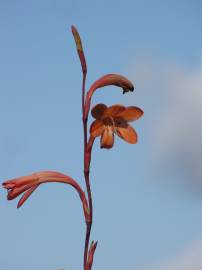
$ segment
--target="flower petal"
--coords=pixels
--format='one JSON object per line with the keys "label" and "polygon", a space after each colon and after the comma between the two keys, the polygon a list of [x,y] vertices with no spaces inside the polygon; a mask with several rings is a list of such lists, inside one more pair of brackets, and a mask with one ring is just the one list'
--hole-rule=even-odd
{"label": "flower petal", "polygon": [[138,139],[136,131],[128,124],[127,127],[122,127],[120,126],[116,127],[116,132],[118,136],[127,142],[133,144],[137,143],[137,139]]}
{"label": "flower petal", "polygon": [[122,113],[125,109],[125,106],[117,104],[116,104],[114,105],[113,105],[109,107],[108,108],[105,112],[105,115],[114,117],[115,116],[118,114]]}
{"label": "flower petal", "polygon": [[31,195],[37,188],[39,185],[36,185],[32,187],[26,191],[20,199],[17,205],[17,208],[20,208],[24,203]]}
{"label": "flower petal", "polygon": [[90,131],[91,135],[94,137],[102,136],[100,135],[102,134],[104,130],[104,126],[102,122],[98,120],[96,120],[91,124]]}
{"label": "flower petal", "polygon": [[144,112],[139,108],[134,106],[130,106],[126,108],[124,108],[126,109],[119,114],[117,116],[122,118],[127,121],[134,121],[138,119],[142,116]]}
{"label": "flower petal", "polygon": [[104,131],[101,137],[101,148],[104,148],[109,149],[113,147],[114,141],[114,136],[113,127],[111,126],[105,126],[104,129]]}
{"label": "flower petal", "polygon": [[31,182],[30,184],[24,185],[17,187],[16,187],[12,189],[8,190],[7,197],[8,200],[12,200],[14,199],[21,194],[32,187],[33,185]]}
{"label": "flower petal", "polygon": [[108,107],[104,104],[100,104],[102,103],[96,105],[92,108],[91,112],[92,116],[96,119],[101,119],[101,118],[106,110],[107,108]]}

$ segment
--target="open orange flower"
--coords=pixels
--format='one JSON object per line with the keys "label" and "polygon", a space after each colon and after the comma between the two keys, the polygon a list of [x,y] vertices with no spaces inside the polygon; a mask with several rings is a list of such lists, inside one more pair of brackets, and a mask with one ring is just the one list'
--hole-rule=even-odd
{"label": "open orange flower", "polygon": [[108,107],[104,104],[98,104],[92,108],[91,112],[92,116],[96,119],[91,125],[90,130],[91,136],[96,137],[101,136],[101,148],[111,149],[114,143],[114,133],[127,142],[133,144],[137,143],[137,133],[128,122],[135,121],[143,115],[143,111],[140,108],[133,106],[126,107],[118,104]]}

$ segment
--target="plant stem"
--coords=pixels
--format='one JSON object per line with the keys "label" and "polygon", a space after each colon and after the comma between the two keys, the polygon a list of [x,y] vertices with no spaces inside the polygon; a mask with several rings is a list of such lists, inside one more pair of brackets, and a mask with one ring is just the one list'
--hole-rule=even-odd
{"label": "plant stem", "polygon": [[84,139],[84,159],[85,157],[85,152],[87,145],[87,119],[84,119],[85,103],[85,87],[86,77],[86,73],[83,73],[82,91],[82,117],[83,123]]}
{"label": "plant stem", "polygon": [[86,73],[83,73],[82,92],[82,118],[83,122],[84,142],[84,174],[86,186],[88,197],[88,202],[90,214],[90,221],[88,222],[86,222],[86,234],[84,252],[84,270],[88,269],[87,268],[87,262],[88,252],[90,237],[92,222],[93,209],[92,202],[92,198],[90,184],[89,174],[90,160],[92,146],[94,139],[92,142],[90,149],[88,149],[88,145],[87,140],[88,142],[87,133],[87,124],[88,116],[86,117],[84,116],[85,110],[85,87],[86,77]]}
{"label": "plant stem", "polygon": [[84,270],[88,269],[87,268],[87,262],[88,252],[90,237],[92,222],[92,215],[93,211],[92,204],[92,199],[90,186],[89,175],[89,171],[88,173],[84,172],[86,184],[88,195],[89,206],[90,214],[90,222],[87,222],[86,225],[86,237],[85,241],[84,258]]}

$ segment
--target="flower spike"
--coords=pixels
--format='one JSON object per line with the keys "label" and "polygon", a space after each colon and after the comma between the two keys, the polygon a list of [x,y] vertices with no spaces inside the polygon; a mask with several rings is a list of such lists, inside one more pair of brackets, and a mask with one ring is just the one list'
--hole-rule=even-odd
{"label": "flower spike", "polygon": [[74,39],[76,44],[77,50],[80,60],[83,74],[86,74],[87,72],[87,67],[84,53],[82,44],[81,39],[79,33],[76,28],[77,27],[73,26],[71,28],[73,36],[74,36]]}
{"label": "flower spike", "polygon": [[84,247],[83,270],[91,270],[95,251],[97,246],[97,242],[92,241],[90,245],[91,235],[91,230],[93,222],[93,201],[91,189],[90,172],[92,150],[94,142],[97,137],[100,137],[100,148],[111,149],[114,144],[114,140],[116,135],[125,141],[131,144],[135,144],[138,138],[135,129],[130,124],[130,122],[137,120],[143,115],[143,111],[139,108],[135,106],[126,107],[120,104],[116,104],[108,107],[104,104],[98,104],[92,108],[91,113],[94,120],[90,127],[90,131],[88,134],[88,117],[91,106],[91,100],[95,91],[100,88],[113,85],[123,89],[123,94],[134,91],[134,86],[132,82],[122,75],[114,74],[108,74],[101,77],[92,84],[88,92],[86,94],[86,88],[87,66],[84,52],[80,35],[75,26],[71,26],[72,32],[76,46],[77,52],[79,57],[83,75],[81,92],[82,98],[82,114],[84,145],[84,159],[83,170],[86,187],[86,191],[85,193],[78,183],[71,177],[61,173],[53,171],[41,171],[25,176],[16,178],[3,182],[2,186],[7,190],[7,199],[12,200],[21,195],[21,197],[16,208],[20,208],[37,188],[44,183],[56,182],[71,185],[78,193],[82,203],[86,226],[86,234]]}

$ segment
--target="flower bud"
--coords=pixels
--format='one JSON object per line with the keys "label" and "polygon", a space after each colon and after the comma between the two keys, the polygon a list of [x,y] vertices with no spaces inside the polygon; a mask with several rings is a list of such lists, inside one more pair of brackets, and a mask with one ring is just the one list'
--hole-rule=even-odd
{"label": "flower bud", "polygon": [[81,40],[80,36],[75,26],[73,26],[71,27],[72,31],[72,35],[73,34],[77,49],[77,50],[80,60],[83,73],[86,74],[87,72],[87,67],[84,53]]}

